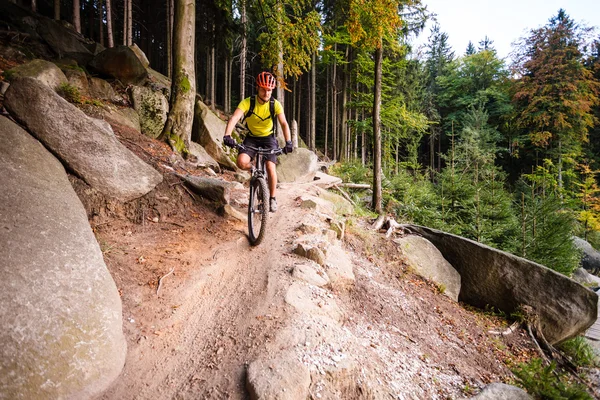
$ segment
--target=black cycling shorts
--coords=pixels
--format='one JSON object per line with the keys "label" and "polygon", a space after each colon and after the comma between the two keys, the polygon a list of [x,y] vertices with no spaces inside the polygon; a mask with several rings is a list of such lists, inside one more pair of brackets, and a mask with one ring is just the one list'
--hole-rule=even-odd
{"label": "black cycling shorts", "polygon": [[[259,137],[247,135],[243,142],[244,145],[248,145],[253,147],[267,149],[267,150],[274,149],[278,149],[279,147],[276,137],[272,134],[265,137]],[[256,154],[256,151],[249,149],[240,150],[240,153],[244,153],[249,155],[253,160]],[[265,156],[266,159],[275,163],[277,163],[277,154],[270,154]]]}

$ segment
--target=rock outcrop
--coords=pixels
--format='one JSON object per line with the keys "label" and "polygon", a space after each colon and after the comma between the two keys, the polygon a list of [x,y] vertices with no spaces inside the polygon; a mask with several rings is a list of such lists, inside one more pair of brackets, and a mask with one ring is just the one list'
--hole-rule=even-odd
{"label": "rock outcrop", "polygon": [[574,237],[573,242],[578,250],[579,249],[582,253],[581,267],[582,267],[589,272],[596,275],[600,274],[600,252],[593,248],[591,244],[583,239],[582,238]]}
{"label": "rock outcrop", "polygon": [[6,92],[4,105],[14,117],[23,123],[33,135],[37,138],[58,157],[73,171],[91,186],[108,195],[123,201],[128,201],[146,194],[162,181],[162,175],[141,160],[119,142],[105,122],[93,119],[87,116],[80,110],[63,99],[50,89],[32,78],[23,78],[15,81]]}
{"label": "rock outcrop", "polygon": [[2,324],[0,331],[0,397],[9,399],[91,398],[100,393],[118,376],[124,364],[126,352],[126,344],[122,329],[121,301],[116,287],[104,263],[101,251],[87,220],[86,212],[70,184],[63,166],[36,140],[12,121],[0,116],[0,174],[3,189],[0,194],[0,271],[3,277],[0,281],[0,317]]}
{"label": "rock outcrop", "polygon": [[133,86],[129,92],[133,107],[139,116],[140,122],[141,132],[152,138],[156,138],[161,134],[167,119],[169,108],[169,104],[167,98],[160,92],[154,91],[147,87]]}
{"label": "rock outcrop", "polygon": [[118,46],[104,50],[96,55],[89,64],[90,68],[105,76],[117,79],[124,84],[140,84],[148,75],[146,69],[133,50],[126,46]]}
{"label": "rock outcrop", "polygon": [[15,67],[7,71],[6,75],[10,81],[12,81],[20,78],[29,77],[37,80],[54,90],[58,89],[63,84],[69,83],[65,75],[53,62],[37,59],[32,61]]}
{"label": "rock outcrop", "polygon": [[318,159],[315,153],[307,149],[301,148],[297,148],[290,154],[279,156],[279,163],[277,166],[277,170],[278,180],[281,182],[309,182],[313,180],[318,168]]}
{"label": "rock outcrop", "polygon": [[536,263],[458,236],[428,228],[414,225],[404,225],[405,230],[421,235],[434,244],[461,276],[461,288],[459,300],[481,308],[492,306],[508,313],[515,311],[520,305],[530,305],[539,316],[543,333],[547,340],[553,344],[573,337],[583,332],[596,321],[598,297],[595,293],[563,275]]}
{"label": "rock outcrop", "polygon": [[219,163],[222,167],[233,170],[237,170],[234,156],[230,154],[230,150],[224,147],[222,140],[226,125],[225,121],[222,120],[216,115],[201,101],[197,99],[195,109],[194,123],[192,139],[198,142],[207,152],[211,157]]}
{"label": "rock outcrop", "polygon": [[458,301],[461,284],[461,276],[443,256],[437,248],[430,242],[422,237],[414,235],[409,235],[394,240],[400,247],[403,253],[406,257],[409,265],[417,274],[431,280],[441,286],[443,294],[449,297],[455,301]]}

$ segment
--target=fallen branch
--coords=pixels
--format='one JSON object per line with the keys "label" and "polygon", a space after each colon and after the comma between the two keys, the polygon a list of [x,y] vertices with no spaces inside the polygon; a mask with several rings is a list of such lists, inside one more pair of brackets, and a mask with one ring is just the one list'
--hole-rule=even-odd
{"label": "fallen branch", "polygon": [[356,206],[355,202],[353,201],[347,193],[336,184],[333,184],[333,187],[339,191],[345,199],[349,201],[353,206]]}
{"label": "fallen branch", "polygon": [[513,333],[517,329],[520,324],[518,321],[516,321],[505,330],[504,331],[500,331],[492,330],[488,331],[488,333],[495,335],[507,336]]}
{"label": "fallen branch", "polygon": [[339,186],[342,187],[352,189],[371,189],[371,185],[369,184],[365,184],[347,183],[340,183]]}
{"label": "fallen branch", "polygon": [[159,293],[159,292],[161,288],[163,280],[174,272],[174,266],[168,273],[164,275],[160,278],[159,277],[157,291],[156,293],[158,297]]}

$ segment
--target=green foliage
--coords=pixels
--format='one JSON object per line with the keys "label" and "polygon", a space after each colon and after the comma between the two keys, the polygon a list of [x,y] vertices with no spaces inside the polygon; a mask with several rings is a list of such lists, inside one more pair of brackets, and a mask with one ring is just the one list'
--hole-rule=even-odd
{"label": "green foliage", "polygon": [[598,365],[598,360],[593,349],[583,336],[579,336],[572,339],[570,339],[562,343],[558,346],[571,360],[577,367],[594,367]]}
{"label": "green foliage", "polygon": [[418,173],[411,173],[404,169],[401,169],[391,178],[389,187],[390,195],[388,199],[388,208],[392,209],[399,220],[441,229],[445,228],[441,218],[433,185],[428,181],[426,177]]}
{"label": "green foliage", "polygon": [[312,62],[312,56],[317,50],[320,44],[321,21],[319,13],[312,8],[312,3],[305,0],[271,0],[259,2],[259,12],[267,29],[256,38],[261,45],[261,52],[262,64],[268,68],[278,65],[279,61],[283,61],[283,71],[276,71],[279,77],[291,76],[296,77],[309,70]]}
{"label": "green foliage", "polygon": [[585,390],[583,386],[571,383],[564,374],[558,371],[554,362],[548,366],[544,366],[543,359],[535,358],[528,363],[519,363],[512,371],[516,377],[519,384],[530,394],[537,398],[559,400],[559,399],[570,400],[581,400],[594,399]]}
{"label": "green foliage", "polygon": [[368,184],[372,183],[372,172],[371,168],[363,165],[358,161],[353,161],[349,162],[341,163],[334,165],[331,169],[332,174],[341,178],[343,182],[361,183]]}
{"label": "green foliage", "polygon": [[80,104],[83,102],[80,92],[78,88],[68,83],[64,83],[59,86],[58,91],[59,95],[61,96],[71,103]]}

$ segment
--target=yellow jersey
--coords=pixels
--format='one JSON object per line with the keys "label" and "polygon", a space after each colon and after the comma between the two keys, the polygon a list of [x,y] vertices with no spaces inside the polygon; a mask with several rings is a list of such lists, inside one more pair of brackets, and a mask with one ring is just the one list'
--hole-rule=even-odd
{"label": "yellow jersey", "polygon": [[[266,137],[273,133],[273,119],[270,112],[270,102],[266,102],[262,105],[256,97],[254,108],[252,114],[245,119],[246,125],[250,132],[250,135],[260,137]],[[241,109],[244,113],[245,116],[250,109],[251,98],[249,97],[240,102],[237,108]],[[283,112],[283,108],[280,102],[276,98],[274,101],[274,106],[275,116],[276,116]]]}

